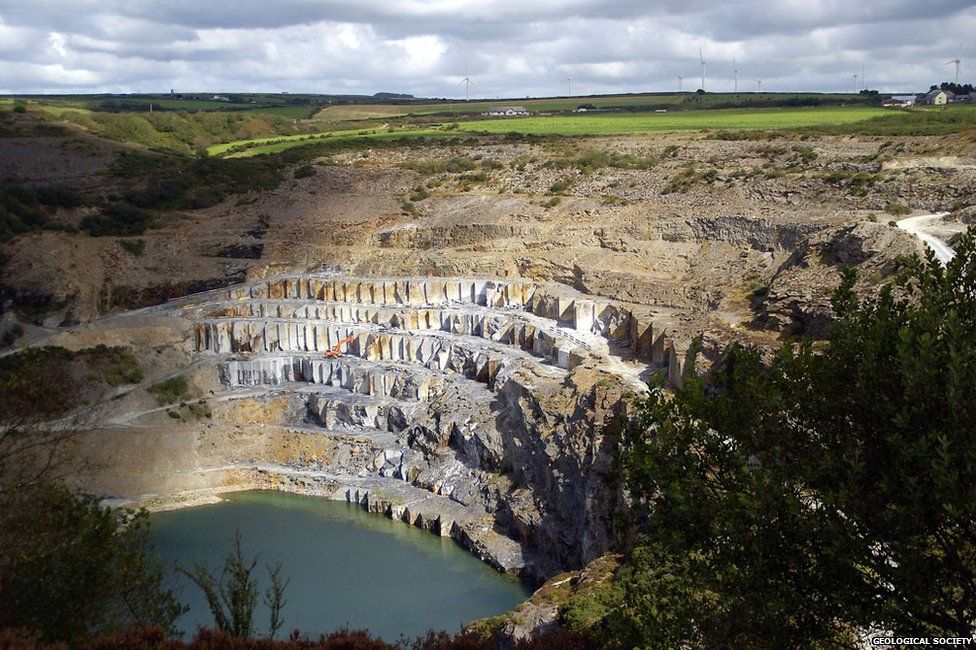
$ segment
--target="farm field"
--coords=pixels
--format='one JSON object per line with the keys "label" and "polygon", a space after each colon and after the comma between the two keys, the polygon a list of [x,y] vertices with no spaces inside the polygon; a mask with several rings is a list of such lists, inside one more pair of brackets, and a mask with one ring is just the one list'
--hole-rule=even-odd
{"label": "farm field", "polygon": [[744,102],[759,105],[788,101],[816,100],[831,102],[858,102],[858,97],[848,94],[785,93],[711,93],[699,95],[690,92],[641,94],[586,97],[582,96],[527,99],[479,100],[464,102],[425,103],[421,101],[403,104],[349,104],[329,106],[316,113],[315,119],[331,121],[449,113],[480,113],[502,106],[523,106],[527,111],[548,112],[573,110],[582,105],[592,105],[598,108],[646,108],[655,107],[666,108],[679,105],[691,109],[727,107],[731,104]]}
{"label": "farm field", "polygon": [[[717,129],[739,130],[760,129],[782,129],[820,126],[845,125],[890,115],[891,111],[870,107],[832,107],[818,108],[683,111],[671,113],[625,113],[557,116],[461,121],[457,123],[460,130],[494,134],[517,133],[532,135],[555,135],[578,136]],[[428,129],[389,131],[384,127],[368,129],[350,129],[242,140],[212,145],[206,150],[210,156],[243,157],[276,152],[329,138],[380,137],[387,139],[409,136],[441,134],[445,131]]]}
{"label": "farm field", "polygon": [[506,133],[513,132],[535,135],[606,135],[666,131],[713,129],[780,129],[822,125],[850,124],[887,114],[884,109],[869,107],[832,107],[826,108],[688,111],[669,113],[580,115],[482,120],[459,122],[459,129],[488,133]]}

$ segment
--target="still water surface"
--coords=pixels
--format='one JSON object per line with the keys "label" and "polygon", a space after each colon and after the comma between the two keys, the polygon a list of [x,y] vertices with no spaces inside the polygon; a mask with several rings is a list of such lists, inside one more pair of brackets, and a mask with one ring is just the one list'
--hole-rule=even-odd
{"label": "still water surface", "polygon": [[[189,567],[200,561],[218,573],[236,530],[240,530],[246,556],[259,555],[260,593],[267,586],[265,563],[283,562],[282,575],[291,579],[285,594],[284,623],[279,638],[296,628],[313,636],[344,626],[365,628],[391,642],[401,634],[416,636],[431,628],[457,632],[464,623],[510,610],[530,594],[527,586],[488,567],[454,541],[363,510],[358,505],[278,492],[254,491],[226,494],[222,503],[152,514],[152,524],[157,550],[165,560]],[[213,625],[203,594],[188,579],[174,572],[170,579],[180,589],[179,598],[191,608],[179,623],[191,635],[198,625]],[[266,632],[268,610],[259,602],[255,621],[260,633]]]}

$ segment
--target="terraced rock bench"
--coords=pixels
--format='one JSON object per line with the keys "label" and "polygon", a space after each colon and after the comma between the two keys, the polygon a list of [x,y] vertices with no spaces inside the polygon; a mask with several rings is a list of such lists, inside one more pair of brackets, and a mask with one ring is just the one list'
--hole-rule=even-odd
{"label": "terraced rock bench", "polygon": [[564,348],[607,353],[607,341],[626,351],[634,360],[650,362],[664,369],[670,382],[679,385],[686,371],[685,358],[691,341],[672,339],[667,319],[612,301],[586,295],[564,285],[523,280],[448,278],[356,278],[333,276],[296,276],[271,278],[250,284],[212,291],[184,300],[180,303],[197,311],[196,317],[218,317],[302,318],[348,324],[367,323],[402,329],[421,330],[464,331],[466,326],[451,320],[464,314],[463,319],[487,314],[508,319],[531,316],[543,319],[530,323]]}

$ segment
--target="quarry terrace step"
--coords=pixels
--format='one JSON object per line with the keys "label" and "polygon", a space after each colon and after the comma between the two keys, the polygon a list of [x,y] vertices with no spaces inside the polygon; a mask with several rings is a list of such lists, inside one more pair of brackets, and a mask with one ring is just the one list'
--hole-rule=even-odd
{"label": "quarry terrace step", "polygon": [[432,372],[422,367],[407,368],[393,364],[372,362],[355,357],[346,356],[333,358],[323,358],[318,354],[288,355],[272,355],[268,354],[234,358],[220,364],[220,380],[232,388],[254,386],[283,386],[290,383],[323,385],[341,388],[354,393],[411,401],[426,401],[439,378]]}
{"label": "quarry terrace step", "polygon": [[[330,274],[281,276],[206,292],[174,301],[170,305],[198,311],[198,318],[208,305],[229,310],[228,315],[261,313],[260,303],[304,303],[306,311],[316,305],[333,310],[326,320],[344,321],[356,319],[379,323],[389,321],[406,329],[421,329],[425,319],[428,327],[440,322],[442,329],[451,329],[452,316],[466,308],[471,312],[492,311],[500,316],[520,311],[553,322],[551,328],[538,322],[531,324],[565,349],[568,345],[579,356],[590,346],[590,334],[606,338],[627,349],[632,358],[664,367],[672,384],[679,385],[686,370],[686,353],[692,341],[674,341],[668,331],[668,320],[643,310],[639,312],[611,300],[586,295],[564,285],[521,279],[457,278],[360,278]],[[352,310],[359,307],[372,307],[375,312],[362,315]],[[423,309],[446,312],[420,315]],[[391,312],[410,308],[394,318]],[[301,318],[299,310],[288,317]]]}
{"label": "quarry terrace step", "polygon": [[342,324],[368,324],[390,329],[417,331],[436,331],[483,336],[483,332],[497,332],[518,323],[525,323],[544,331],[556,339],[563,339],[576,346],[589,350],[591,345],[573,329],[560,326],[560,322],[538,316],[523,309],[494,309],[478,306],[416,307],[391,307],[332,302],[313,302],[289,299],[285,300],[259,300],[244,302],[229,302],[211,303],[188,311],[188,316],[206,320],[244,318],[310,320]]}
{"label": "quarry terrace step", "polygon": [[306,406],[308,414],[316,424],[326,429],[376,429],[384,431],[399,432],[408,426],[417,412],[419,403],[402,401],[391,398],[351,393],[347,390],[328,387],[306,392]]}
{"label": "quarry terrace step", "polygon": [[[340,346],[341,354],[374,361],[415,364],[434,370],[458,372],[471,379],[490,385],[502,370],[522,364],[535,365],[538,372],[550,374],[557,368],[573,368],[584,358],[573,351],[558,347],[549,351],[555,367],[542,365],[530,354],[518,348],[476,337],[435,333],[419,334],[380,331],[375,328],[355,327],[340,327],[308,322],[268,322],[257,318],[225,321],[198,323],[194,327],[196,350],[221,354],[234,354],[255,346],[263,352],[280,352],[283,357],[295,352],[310,353],[328,351],[350,336],[354,339]],[[526,329],[505,334],[518,338],[519,334],[531,335]],[[533,345],[543,346],[545,339],[532,336]]]}
{"label": "quarry terrace step", "polygon": [[[433,330],[423,332],[389,329],[370,324],[337,324],[331,321],[266,318],[205,319],[195,324],[194,337],[196,350],[223,353],[260,351],[269,352],[288,351],[326,352],[350,337],[355,337],[354,341],[342,344],[352,351],[361,350],[368,359],[405,360],[393,349],[409,347],[416,350],[417,356],[411,359],[426,365],[432,357],[454,345],[472,345],[477,348],[485,347],[482,342],[493,342],[517,348],[560,368],[571,369],[585,361],[588,352],[567,340],[562,340],[551,332],[521,320],[514,320],[509,323],[488,318],[472,330],[459,321],[456,333]],[[390,356],[375,356],[384,354],[385,349]]]}
{"label": "quarry terrace step", "polygon": [[366,443],[380,450],[387,449],[402,449],[403,445],[398,442],[402,438],[400,433],[370,427],[348,426],[334,426],[330,428],[308,424],[285,424],[275,425],[261,424],[260,427],[264,429],[332,438],[358,443]]}

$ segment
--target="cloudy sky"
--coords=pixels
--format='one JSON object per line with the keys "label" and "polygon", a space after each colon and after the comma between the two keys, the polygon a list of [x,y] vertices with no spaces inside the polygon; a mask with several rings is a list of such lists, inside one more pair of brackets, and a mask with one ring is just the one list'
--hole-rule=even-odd
{"label": "cloudy sky", "polygon": [[976,15],[974,0],[542,0],[0,0],[0,93],[239,91],[348,93],[403,92],[419,96],[464,97],[460,81],[468,69],[472,99],[566,94],[568,76],[574,77],[573,94],[675,90],[682,74],[686,90],[699,87],[698,48],[706,60],[707,90],[732,90],[732,57],[738,62],[740,89],[755,89],[760,77],[765,90],[850,90],[863,65],[867,86],[884,91],[916,91],[955,75],[948,59],[962,58],[961,81],[976,81]]}

